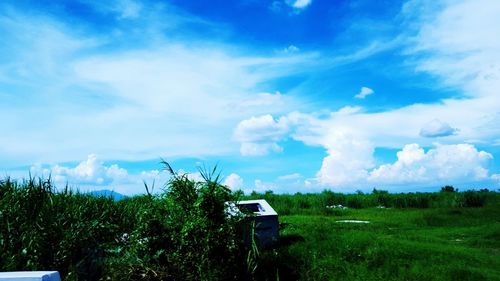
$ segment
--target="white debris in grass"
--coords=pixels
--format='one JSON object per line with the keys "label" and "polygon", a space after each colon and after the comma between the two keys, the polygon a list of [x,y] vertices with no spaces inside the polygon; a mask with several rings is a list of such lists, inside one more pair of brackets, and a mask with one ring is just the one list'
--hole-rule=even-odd
{"label": "white debris in grass", "polygon": [[340,223],[357,223],[366,224],[370,223],[370,221],[358,220],[339,220],[335,222]]}
{"label": "white debris in grass", "polygon": [[331,209],[347,209],[347,207],[340,204],[338,205],[334,205],[326,206],[326,208]]}

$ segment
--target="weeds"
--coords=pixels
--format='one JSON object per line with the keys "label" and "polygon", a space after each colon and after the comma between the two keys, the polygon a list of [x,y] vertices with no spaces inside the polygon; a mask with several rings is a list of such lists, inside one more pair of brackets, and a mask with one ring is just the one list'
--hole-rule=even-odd
{"label": "weeds", "polygon": [[[344,279],[363,279],[370,276],[386,278],[389,271],[403,279],[430,278],[430,274],[417,275],[408,272],[426,264],[422,258],[421,265],[401,265],[385,257],[392,253],[400,260],[422,257],[431,251],[426,249],[427,242],[419,244],[422,248],[412,256],[400,249],[413,249],[406,241],[396,247],[375,237],[392,237],[394,228],[416,225],[426,228],[441,227],[457,227],[457,239],[444,241],[462,241],[464,236],[461,229],[466,226],[473,225],[492,212],[498,214],[499,193],[484,191],[394,194],[375,189],[371,194],[343,194],[326,191],[319,194],[280,195],[269,192],[247,196],[248,199],[265,198],[283,218],[287,215],[315,215],[291,221],[297,225],[284,230],[281,248],[259,251],[254,243],[245,245],[241,231],[242,217],[227,215],[224,202],[238,200],[242,193],[234,193],[219,183],[220,177],[216,170],[201,169],[203,181],[196,182],[181,174],[177,174],[167,162],[163,162],[165,169],[172,175],[160,194],[154,194],[154,186],[145,185],[147,194],[117,201],[104,197],[96,197],[71,191],[68,187],[57,191],[50,179],[32,178],[22,181],[14,181],[9,178],[0,181],[0,270],[59,270],[64,280],[292,280],[298,279],[323,280],[340,276]],[[363,233],[360,225],[352,228],[323,221],[337,217],[370,219],[371,213],[375,211],[387,220],[387,228],[375,228],[373,233]],[[498,228],[480,231],[486,235],[479,240],[468,242],[491,251],[498,251]],[[464,274],[475,278],[484,275],[466,267]],[[462,274],[458,265],[441,276]],[[419,215],[411,218],[403,217],[416,208]],[[395,209],[364,209],[378,206]],[[396,210],[410,207],[410,211]],[[494,271],[483,276],[494,276]],[[456,220],[465,216],[468,220]]]}

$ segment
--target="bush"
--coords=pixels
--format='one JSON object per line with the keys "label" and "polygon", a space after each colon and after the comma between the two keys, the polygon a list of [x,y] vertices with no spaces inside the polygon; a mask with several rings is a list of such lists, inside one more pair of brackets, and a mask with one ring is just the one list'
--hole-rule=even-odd
{"label": "bush", "polygon": [[487,193],[483,192],[478,192],[470,190],[469,191],[463,192],[463,206],[466,207],[482,207],[485,205],[487,198]]}
{"label": "bush", "polygon": [[441,188],[441,192],[455,192],[459,191],[452,186],[447,185]]}
{"label": "bush", "polygon": [[383,206],[387,207],[388,206],[392,206],[392,198],[388,192],[388,191],[373,189],[372,193],[376,198],[377,204]]}
{"label": "bush", "polygon": [[219,177],[215,175],[215,169],[210,172],[202,171],[204,182],[198,182],[188,179],[187,175],[177,175],[165,161],[166,168],[172,173],[172,179],[167,183],[164,194],[156,196],[148,196],[145,204],[132,233],[130,243],[124,245],[124,250],[111,262],[107,274],[114,280],[133,280],[139,277],[149,276],[153,280],[169,279],[176,280],[231,280],[245,275],[245,265],[244,254],[246,249],[241,240],[242,236],[238,232],[238,224],[242,219],[236,216],[227,216],[225,202],[236,199],[228,188],[218,183]]}
{"label": "bush", "polygon": [[57,193],[50,180],[32,179],[19,183],[7,179],[0,182],[0,257],[0,271],[36,270],[58,270],[64,280],[98,280],[103,279],[122,280],[233,280],[251,277],[253,273],[247,270],[249,263],[256,264],[256,260],[246,259],[250,249],[243,244],[242,236],[238,231],[241,218],[237,216],[227,216],[224,202],[235,200],[235,195],[227,187],[220,185],[214,171],[203,171],[204,182],[194,182],[185,175],[178,175],[165,163],[172,176],[171,180],[167,183],[163,194],[139,196],[116,202],[109,198],[74,193],[67,189]]}

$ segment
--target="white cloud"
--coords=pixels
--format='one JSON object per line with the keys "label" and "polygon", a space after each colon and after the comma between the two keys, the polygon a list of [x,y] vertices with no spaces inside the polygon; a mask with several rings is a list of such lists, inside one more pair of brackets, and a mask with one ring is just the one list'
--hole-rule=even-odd
{"label": "white cloud", "polygon": [[[127,195],[132,195],[145,193],[143,182],[145,181],[150,188],[155,186],[154,192],[158,192],[162,190],[157,186],[162,186],[170,179],[170,175],[166,172],[157,170],[143,171],[136,173],[130,173],[125,169],[116,164],[107,165],[94,154],[89,154],[87,159],[74,166],[56,164],[52,165],[44,165],[40,163],[32,165],[30,169],[31,176],[46,178],[50,176],[57,188],[61,188],[68,184],[69,188],[76,189],[83,192],[101,189],[109,189]],[[23,171],[14,171],[15,178],[25,178],[27,174]]]}
{"label": "white cloud", "polygon": [[241,101],[234,105],[234,106],[242,109],[243,110],[254,107],[265,107],[271,109],[271,107],[280,107],[287,103],[286,97],[279,92],[273,93],[275,94],[269,93],[260,93],[248,99]]}
{"label": "white cloud", "polygon": [[281,140],[282,140],[288,131],[287,119],[283,117],[276,120],[270,115],[261,115],[263,116],[253,117],[241,121],[237,126],[234,132],[234,138],[241,143],[240,151],[243,156],[254,156],[265,155],[271,152],[281,152],[283,149],[276,143]]}
{"label": "white cloud", "polygon": [[120,17],[125,19],[132,18],[137,18],[142,10],[142,6],[137,2],[132,0],[122,0],[118,2],[117,9],[120,13]]}
{"label": "white cloud", "polygon": [[264,140],[277,141],[281,139],[288,131],[288,126],[286,118],[280,118],[276,121],[270,114],[256,117],[252,117],[248,119],[241,121],[237,126],[234,133],[235,138],[240,141],[247,142],[255,142]]}
{"label": "white cloud", "polygon": [[369,168],[373,167],[374,163],[373,154],[374,149],[373,144],[366,140],[364,140],[353,132],[346,128],[329,131],[324,137],[322,145],[327,149],[328,155],[323,160],[320,170],[317,174],[317,179],[320,184],[325,185],[331,185],[335,186],[350,185],[362,181],[367,178]]}
{"label": "white cloud", "polygon": [[[497,16],[500,12],[500,2],[493,0],[470,0],[466,1],[451,1],[436,5],[434,2],[416,1],[409,2],[403,10],[403,15],[407,17],[412,21],[417,21],[416,34],[413,38],[412,47],[407,50],[411,54],[426,54],[416,61],[418,70],[428,72],[439,76],[446,85],[462,87],[466,95],[470,97],[483,97],[495,94],[500,84],[500,55],[497,51],[500,44],[496,26],[500,25],[500,20]],[[413,14],[425,8],[430,16],[424,17],[420,14]],[[422,9],[413,9],[419,5]]]}
{"label": "white cloud", "polygon": [[[345,107],[327,116],[319,117],[309,114],[294,112],[279,118],[283,124],[287,124],[287,130],[283,130],[278,136],[271,134],[263,134],[259,141],[264,143],[268,141],[272,143],[278,142],[284,138],[283,134],[289,134],[292,139],[303,142],[307,145],[324,147],[327,153],[317,174],[315,180],[319,185],[336,187],[371,186],[375,184],[383,184],[387,186],[407,183],[415,185],[420,184],[427,186],[438,182],[475,180],[479,181],[488,179],[488,161],[493,156],[485,151],[479,151],[471,144],[438,144],[432,149],[427,152],[417,144],[407,145],[401,142],[408,140],[418,141],[432,145],[427,138],[419,136],[418,129],[424,117],[410,113],[424,110],[425,105],[406,107],[392,112],[374,113],[361,113],[361,108]],[[376,142],[396,147],[400,144],[403,150],[398,153],[398,162],[377,166],[374,157]],[[258,124],[265,124],[264,128],[273,128],[278,122],[268,117],[261,120]],[[280,130],[270,130],[275,132]]]}
{"label": "white cloud", "polygon": [[312,2],[312,0],[286,0],[286,3],[292,7],[298,9],[303,9],[310,5]]}
{"label": "white cloud", "polygon": [[[409,143],[418,143],[420,147],[428,147],[434,141],[426,137],[450,133],[451,126],[444,122],[429,129],[429,118],[446,121],[460,129],[460,134],[448,134],[445,144],[455,144],[470,140],[488,144],[498,144],[500,113],[498,108],[500,83],[500,40],[498,34],[500,6],[498,1],[479,0],[475,1],[447,1],[436,5],[427,1],[412,1],[405,6],[401,16],[410,22],[408,32],[387,44],[376,42],[357,53],[331,60],[343,63],[356,61],[405,41],[405,54],[416,69],[436,77],[446,86],[462,92],[463,96],[425,104],[415,104],[380,112],[363,112],[360,108],[348,106],[327,116],[317,113],[306,114],[295,112],[276,119],[272,117],[288,112],[297,105],[287,94],[262,93],[259,86],[279,77],[285,77],[308,69],[306,63],[312,59],[302,53],[291,56],[261,57],[244,54],[234,46],[227,46],[212,42],[200,42],[203,48],[194,48],[192,42],[184,42],[166,38],[153,26],[137,31],[148,35],[120,41],[121,35],[112,34],[95,36],[84,34],[85,29],[69,28],[62,23],[45,18],[27,17],[7,13],[0,15],[0,31],[5,31],[0,49],[0,82],[10,85],[23,85],[0,94],[7,102],[0,104],[0,121],[4,131],[15,132],[0,138],[0,162],[16,165],[33,161],[57,162],[81,159],[81,152],[94,151],[106,159],[143,159],[161,156],[221,155],[237,151],[238,147],[230,139],[231,134],[241,143],[240,150],[243,155],[263,155],[284,150],[279,143],[289,136],[308,145],[323,147],[327,153],[317,177],[325,183],[349,184],[367,176],[373,168],[373,148],[380,147],[400,149]],[[120,177],[121,167],[106,166],[111,173],[91,180],[104,182]],[[125,7],[114,12],[125,18],[140,17],[143,10]],[[9,106],[15,97],[40,102],[18,107]],[[312,1],[287,1],[298,10],[307,7]],[[113,41],[123,45],[119,51],[100,52],[100,47],[112,48]],[[417,148],[405,150],[428,157]],[[140,38],[136,48],[126,44]],[[387,175],[397,166],[387,166]],[[130,34],[125,30],[117,30],[116,34]],[[480,175],[483,170],[479,169],[473,175]],[[418,13],[430,6],[423,15]],[[167,22],[173,17],[165,16]]]}
{"label": "white cloud", "polygon": [[98,12],[106,15],[113,14],[115,15],[117,19],[135,19],[139,17],[142,10],[143,10],[143,6],[137,1],[133,0],[119,0],[99,1],[83,0],[82,2],[86,4],[91,8]]}
{"label": "white cloud", "polygon": [[177,172],[178,175],[185,176],[190,180],[196,182],[203,182],[205,181],[203,177],[200,172],[187,172],[181,169],[180,168]]}
{"label": "white cloud", "polygon": [[299,51],[300,51],[300,49],[294,45],[289,45],[289,46],[283,49],[283,53],[288,54],[295,53]]}
{"label": "white cloud", "polygon": [[402,150],[397,153],[398,160],[392,164],[384,164],[370,172],[368,180],[375,183],[396,183],[401,184],[410,183],[437,184],[449,182],[465,182],[485,180],[488,179],[488,174],[487,165],[489,160],[492,159],[492,155],[484,151],[478,151],[473,145],[467,144],[445,145],[436,144],[436,147],[431,149],[426,152],[417,144],[408,144]]}
{"label": "white cloud", "polygon": [[491,177],[491,179],[495,180],[500,186],[500,174],[493,174]]}
{"label": "white cloud", "polygon": [[345,106],[336,111],[337,112],[332,112],[331,115],[332,117],[339,116],[349,115],[361,112],[362,108],[363,107],[353,106]]}
{"label": "white cloud", "polygon": [[36,174],[40,173],[40,176],[44,176],[48,173],[51,175],[57,184],[65,184],[66,182],[71,185],[73,184],[82,185],[98,185],[100,186],[121,183],[127,183],[129,180],[127,170],[124,169],[115,164],[106,167],[103,162],[99,161],[95,154],[90,154],[85,161],[80,162],[77,166],[73,168],[57,165],[54,166],[49,169],[42,169],[40,165],[36,165],[32,166],[31,171],[32,173]]}
{"label": "white cloud", "polygon": [[[0,104],[0,121],[3,128],[14,133],[0,139],[1,162],[19,166],[34,162],[65,162],[79,159],[91,151],[107,159],[138,160],[174,156],[205,156],[227,154],[238,151],[238,146],[231,138],[235,123],[243,119],[264,114],[281,114],[298,104],[293,97],[279,93],[262,93],[257,86],[279,77],[306,71],[298,66],[311,59],[306,54],[292,57],[275,56],[263,57],[244,54],[238,47],[211,42],[197,45],[210,47],[196,48],[192,43],[165,38],[164,31],[155,31],[155,25],[142,34],[135,34],[125,40],[120,34],[87,34],[77,28],[69,28],[54,19],[21,16],[15,13],[11,16],[0,16],[0,31],[6,31],[0,50],[0,57],[5,62],[0,67],[0,80],[11,86],[0,94],[1,99],[32,101],[20,103],[15,107]],[[138,41],[138,45],[130,46],[130,41]],[[113,43],[122,46],[113,51]],[[268,145],[273,151],[277,147]],[[101,47],[109,51],[102,52]]]}
{"label": "white cloud", "polygon": [[[340,187],[348,187],[381,183],[387,185],[394,185],[405,183],[430,185],[432,181],[445,180],[455,181],[472,179],[479,180],[486,180],[488,176],[487,164],[492,155],[484,151],[478,151],[472,144],[446,144],[438,145],[426,153],[418,144],[408,145],[402,144],[403,150],[398,153],[398,162],[375,167],[374,151],[376,144],[394,147],[403,141],[412,140],[430,144],[427,138],[422,138],[412,129],[418,126],[419,115],[390,112],[372,114],[362,113],[341,109],[325,119],[320,119],[309,114],[293,113],[286,116],[294,140],[301,141],[308,145],[324,147],[328,155],[323,160],[321,168],[317,174],[318,183],[322,185]],[[449,138],[457,138],[456,135]]]}
{"label": "white cloud", "polygon": [[227,186],[231,188],[231,190],[239,190],[243,189],[244,185],[244,181],[243,180],[239,175],[235,173],[231,173],[230,175],[226,177],[223,183],[223,185]]}
{"label": "white cloud", "polygon": [[269,182],[265,182],[259,179],[256,179],[254,182],[254,188],[250,189],[252,190],[248,189],[248,190],[244,192],[251,191],[262,192],[270,190],[276,190],[277,187],[276,184]]}
{"label": "white cloud", "polygon": [[292,15],[296,15],[298,14],[306,8],[311,5],[312,1],[313,0],[275,0],[277,1],[273,1],[269,7],[270,11],[276,12],[289,11],[291,16]]}
{"label": "white cloud", "polygon": [[293,174],[289,174],[281,176],[278,177],[278,180],[282,181],[286,181],[297,180],[302,178],[302,175],[299,173],[291,173]]}
{"label": "white cloud", "polygon": [[363,99],[368,96],[374,93],[374,92],[371,88],[365,87],[361,87],[360,91],[357,95],[353,96],[358,99]]}
{"label": "white cloud", "polygon": [[276,143],[272,143],[264,142],[260,143],[246,142],[242,142],[240,148],[240,154],[243,156],[262,156],[267,155],[270,153],[279,153],[283,152],[283,148]]}
{"label": "white cloud", "polygon": [[[424,71],[439,78],[446,85],[463,90],[463,97],[443,99],[435,103],[410,105],[395,109],[373,113],[366,113],[359,110],[342,109],[325,117],[314,114],[292,113],[288,115],[293,139],[303,142],[308,145],[324,146],[328,153],[318,174],[318,179],[324,183],[348,184],[369,176],[372,153],[370,147],[400,148],[409,143],[417,143],[422,146],[431,146],[433,139],[428,137],[447,136],[446,142],[450,145],[472,140],[482,143],[494,143],[500,133],[500,112],[497,105],[500,104],[500,56],[496,51],[500,46],[500,40],[495,27],[500,25],[500,19],[494,15],[500,11],[500,1],[476,1],[444,2],[442,6],[428,9],[425,17],[412,15],[423,10],[423,1],[413,1],[411,7],[405,6],[402,16],[409,19],[409,33],[405,34],[407,41],[406,55],[419,71]],[[479,159],[486,160],[489,154],[477,152],[476,162],[463,169],[455,169],[460,174],[467,174],[474,178],[481,178],[488,173],[487,168]],[[414,176],[416,183],[419,173],[426,179],[434,175],[414,166],[406,171],[408,179]],[[431,155],[437,154],[441,160],[444,152],[456,147],[455,153],[459,154],[461,147],[474,156],[474,149],[468,150],[461,145],[446,150],[444,146],[431,151]],[[352,131],[351,137],[344,140],[332,137],[332,132],[343,132],[346,127]],[[375,180],[377,173],[394,171],[394,166],[384,166],[372,174],[371,178]],[[342,144],[348,141],[366,145],[351,145],[347,153],[342,153]],[[445,165],[451,167],[454,160],[458,166],[463,159],[451,157]],[[444,170],[434,176],[446,178]],[[438,160],[429,156],[425,156],[429,163]],[[393,177],[394,184],[405,179]],[[439,120],[446,120],[453,123],[453,127]],[[460,177],[450,172],[449,179]],[[433,116],[437,120],[429,122],[429,116]],[[455,126],[460,128],[460,134],[456,134]],[[343,158],[348,158],[344,165]],[[342,157],[351,153],[350,157]],[[379,176],[385,179],[391,178]]]}
{"label": "white cloud", "polygon": [[441,121],[437,119],[433,119],[433,120],[427,123],[421,128],[420,132],[420,136],[427,137],[441,137],[453,135],[457,133],[459,129],[453,128],[447,123]]}

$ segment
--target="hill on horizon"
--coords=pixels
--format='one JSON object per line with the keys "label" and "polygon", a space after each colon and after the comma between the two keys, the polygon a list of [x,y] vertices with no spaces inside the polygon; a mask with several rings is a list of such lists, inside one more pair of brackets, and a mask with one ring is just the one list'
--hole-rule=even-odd
{"label": "hill on horizon", "polygon": [[127,198],[128,196],[122,194],[111,190],[105,189],[101,190],[97,190],[86,193],[96,197],[104,196],[102,197],[111,197],[116,201],[118,201]]}

